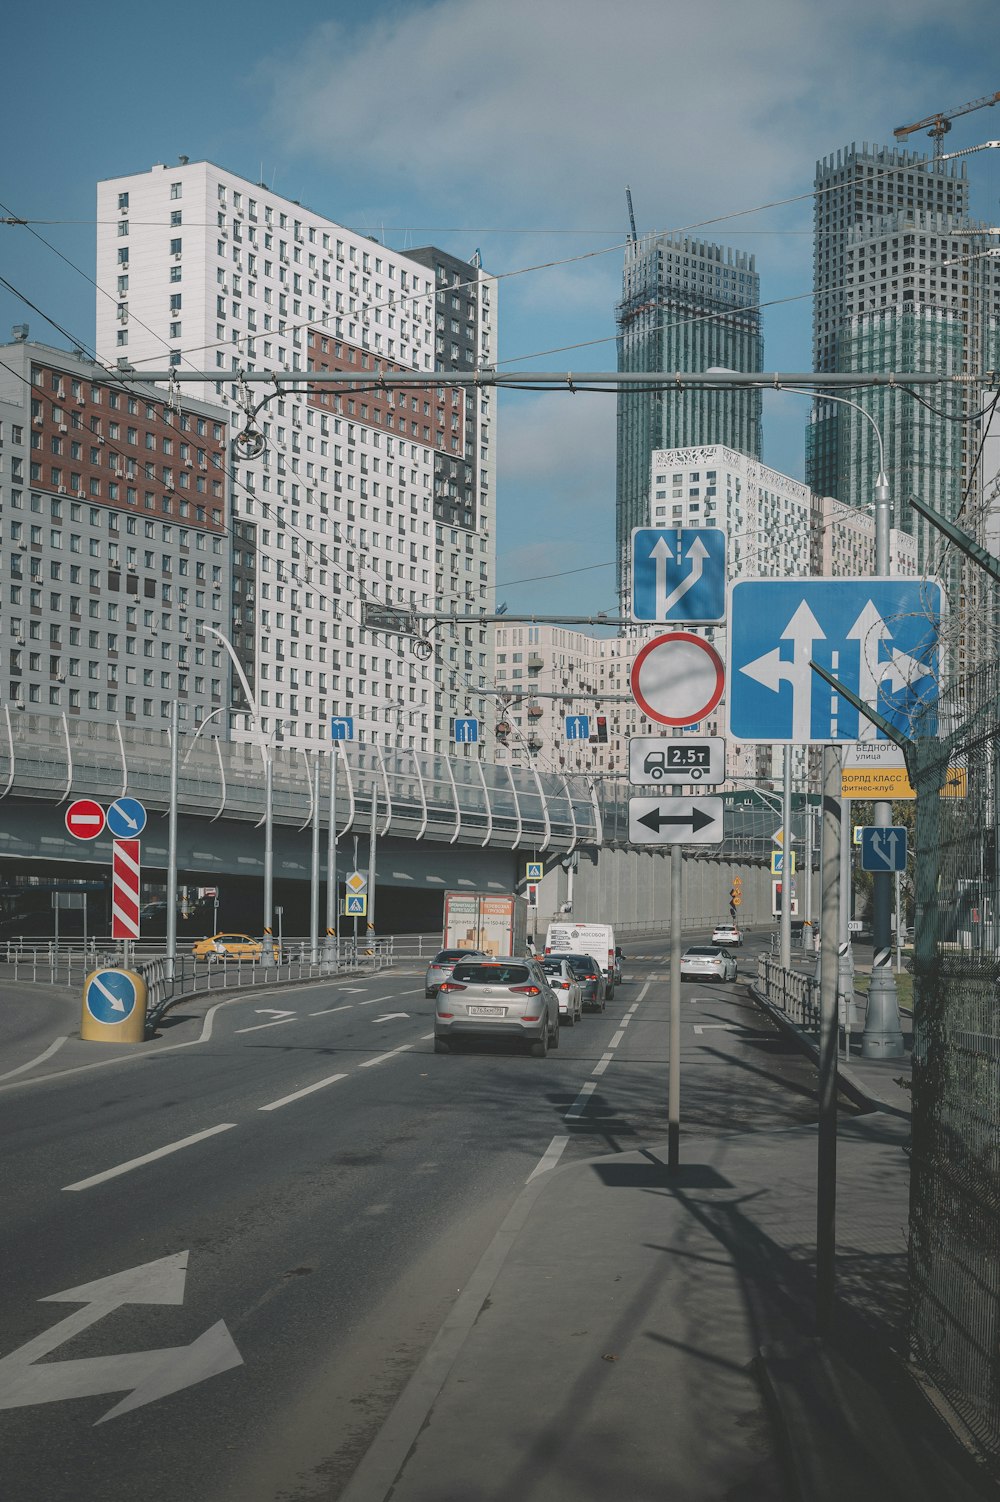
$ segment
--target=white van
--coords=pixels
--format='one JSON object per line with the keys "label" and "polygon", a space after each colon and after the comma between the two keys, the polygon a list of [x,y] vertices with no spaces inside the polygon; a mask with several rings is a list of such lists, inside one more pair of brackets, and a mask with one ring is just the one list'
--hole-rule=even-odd
{"label": "white van", "polygon": [[605,977],[607,1000],[613,999],[615,983],[615,940],[613,927],[606,924],[558,921],[549,924],[545,942],[545,953],[582,953],[592,955],[600,965]]}

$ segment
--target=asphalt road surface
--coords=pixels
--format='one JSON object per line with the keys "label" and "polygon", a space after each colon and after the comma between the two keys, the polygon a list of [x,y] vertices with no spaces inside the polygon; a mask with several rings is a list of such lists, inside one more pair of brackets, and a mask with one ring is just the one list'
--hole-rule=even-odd
{"label": "asphalt road surface", "polygon": [[[669,985],[665,946],[639,943],[608,1012],[561,1031],[561,1046],[544,1061],[490,1047],[441,1057],[432,1053],[433,1003],[424,999],[422,968],[272,990],[178,1009],[156,1042],[111,1063],[97,1044],[54,1053],[29,1067],[0,1083],[3,1290],[0,1294],[0,1492],[18,1502],[181,1502],[267,1502],[337,1498],[528,1178],[542,1164],[626,1150],[665,1138]],[[745,998],[744,984],[682,986],[682,1133],[767,1129],[814,1120],[815,1073]],[[753,948],[737,952],[743,975],[751,973]]]}

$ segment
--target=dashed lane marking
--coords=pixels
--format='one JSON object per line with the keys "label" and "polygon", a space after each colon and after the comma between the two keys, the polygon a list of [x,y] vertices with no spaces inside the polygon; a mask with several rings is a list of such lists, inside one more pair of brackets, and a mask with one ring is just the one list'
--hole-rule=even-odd
{"label": "dashed lane marking", "polygon": [[238,1123],[223,1123],[202,1131],[133,1159],[85,1179],[63,1187],[64,1192],[88,1189],[104,1182],[122,1175],[144,1165],[174,1153],[215,1135],[235,1128]]}
{"label": "dashed lane marking", "polygon": [[347,1073],[338,1073],[332,1075],[279,1099],[257,1108],[262,1111],[273,1111],[348,1077]]}

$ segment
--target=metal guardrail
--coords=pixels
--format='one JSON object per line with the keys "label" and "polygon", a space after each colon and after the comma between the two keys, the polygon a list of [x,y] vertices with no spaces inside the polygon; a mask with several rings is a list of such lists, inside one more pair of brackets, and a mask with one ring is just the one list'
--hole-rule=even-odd
{"label": "metal guardrail", "polygon": [[795,1025],[807,1031],[818,1031],[820,1026],[819,986],[814,978],[797,971],[785,969],[768,954],[760,954],[757,961],[758,984],[770,1003],[778,1009]]}

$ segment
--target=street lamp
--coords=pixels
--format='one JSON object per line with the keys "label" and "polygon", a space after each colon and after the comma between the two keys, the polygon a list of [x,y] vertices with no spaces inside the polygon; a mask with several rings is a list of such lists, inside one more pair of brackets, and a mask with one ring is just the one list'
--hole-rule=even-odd
{"label": "street lamp", "polygon": [[[216,628],[209,626],[208,631],[219,640],[228,653],[247,701],[265,771],[265,808],[264,819],[265,835],[263,913],[263,938],[270,939],[273,929],[273,761],[270,737],[264,734],[261,724],[258,703],[234,648],[228,638]],[[268,964],[273,957],[271,946],[266,942],[262,949],[263,963]]]}

